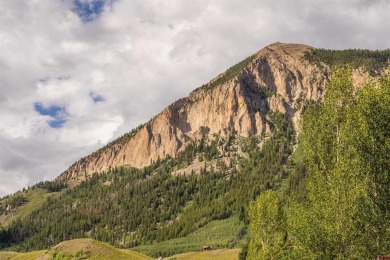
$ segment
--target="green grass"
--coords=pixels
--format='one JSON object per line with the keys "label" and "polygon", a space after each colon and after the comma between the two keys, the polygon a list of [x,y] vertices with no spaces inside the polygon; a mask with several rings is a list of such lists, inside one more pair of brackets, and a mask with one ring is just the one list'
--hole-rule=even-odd
{"label": "green grass", "polygon": [[200,251],[203,246],[207,245],[216,248],[238,247],[242,246],[243,241],[245,238],[240,238],[244,228],[244,224],[237,217],[233,217],[223,220],[216,220],[211,222],[205,226],[192,233],[187,236],[181,238],[173,239],[150,245],[142,245],[131,249],[139,252],[156,257],[160,255],[165,256],[194,251]]}
{"label": "green grass", "polygon": [[241,249],[219,249],[221,250],[216,250],[201,252],[193,252],[175,255],[171,257],[168,257],[167,260],[237,260],[239,256],[240,250]]}
{"label": "green grass", "polygon": [[151,259],[150,257],[143,255],[139,253],[128,250],[124,250],[118,249],[105,243],[101,242],[91,239],[75,239],[73,240],[65,241],[60,243],[49,250],[46,254],[49,258],[53,260],[68,259],[95,259],[99,260],[110,259],[125,259],[144,260]]}
{"label": "green grass", "polygon": [[12,260],[35,260],[42,256],[48,251],[44,250],[41,250],[43,251],[37,251],[25,253],[19,253],[14,257],[10,259]]}
{"label": "green grass", "polygon": [[41,251],[37,251],[25,253],[10,252],[4,251],[5,252],[0,252],[0,260],[35,260],[40,257],[44,255],[47,251],[48,250],[43,250]]}
{"label": "green grass", "polygon": [[46,189],[36,188],[34,189],[29,189],[28,192],[18,192],[12,196],[1,200],[0,204],[5,204],[14,197],[22,194],[23,196],[27,198],[27,203],[24,204],[16,208],[15,214],[4,214],[0,215],[0,223],[3,227],[7,227],[12,221],[18,218],[23,218],[29,214],[33,211],[37,209],[46,201],[48,197],[53,197],[57,196],[62,193],[60,192],[48,193]]}
{"label": "green grass", "polygon": [[303,147],[304,137],[305,139],[304,133],[302,133],[298,135],[298,142],[297,146],[295,150],[291,156],[291,158],[294,163],[298,163],[302,161],[303,159],[304,152]]}
{"label": "green grass", "polygon": [[4,252],[0,252],[0,260],[34,260],[40,257],[43,259],[52,260],[66,260],[83,259],[104,260],[109,259],[148,260],[153,259],[140,253],[129,250],[118,249],[107,244],[91,239],[76,239],[62,242],[48,250],[30,252],[26,253]]}

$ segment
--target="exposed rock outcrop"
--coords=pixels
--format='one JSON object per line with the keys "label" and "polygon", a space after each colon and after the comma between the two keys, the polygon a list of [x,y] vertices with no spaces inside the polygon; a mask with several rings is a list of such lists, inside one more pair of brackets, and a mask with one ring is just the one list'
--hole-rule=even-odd
{"label": "exposed rock outcrop", "polygon": [[199,139],[204,135],[218,133],[225,136],[233,132],[238,135],[243,137],[264,133],[271,133],[267,115],[270,111],[275,112],[287,113],[292,119],[298,132],[301,126],[300,120],[303,100],[317,100],[322,97],[324,88],[328,79],[329,71],[327,66],[316,66],[303,59],[304,53],[312,48],[305,45],[276,43],[266,47],[253,55],[248,64],[238,73],[225,82],[217,85],[212,83],[217,82],[224,74],[220,75],[210,83],[193,91],[188,97],[178,100],[136,131],[128,141],[115,143],[99,151],[80,160],[58,177],[58,179],[76,183],[95,172],[107,171],[111,168],[126,165],[130,165],[134,167],[143,167],[158,159],[168,156],[174,156],[183,149],[190,141]]}

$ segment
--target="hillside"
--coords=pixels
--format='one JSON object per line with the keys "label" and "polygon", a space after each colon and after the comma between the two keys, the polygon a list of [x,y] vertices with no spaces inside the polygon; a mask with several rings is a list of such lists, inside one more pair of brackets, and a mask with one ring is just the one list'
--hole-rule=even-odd
{"label": "hillside", "polygon": [[94,259],[98,260],[113,259],[147,260],[152,258],[130,250],[117,249],[107,244],[90,239],[76,239],[74,240],[64,241],[53,247],[48,250],[39,251],[27,253],[5,252],[0,252],[0,259],[9,260],[44,260],[67,259]]}
{"label": "hillside", "polygon": [[[247,231],[251,223],[259,223],[253,210],[255,199],[266,195],[265,204],[269,199],[281,212],[293,203],[306,205],[308,168],[322,159],[306,152],[320,145],[319,141],[328,142],[323,157],[337,145],[337,138],[331,140],[335,114],[317,125],[317,113],[327,101],[328,86],[340,82],[340,89],[348,89],[353,93],[370,89],[372,93],[380,89],[378,83],[387,82],[382,76],[390,60],[390,51],[364,51],[356,50],[338,51],[315,49],[306,45],[275,43],[266,47],[192,92],[188,97],[178,100],[149,121],[74,164],[54,181],[40,183],[28,189],[4,198],[0,201],[0,248],[17,251],[29,251],[52,248],[45,254],[64,253],[62,241],[85,238],[86,247],[99,245],[93,239],[121,248],[131,248],[152,257],[173,255],[197,250],[204,245],[212,245],[218,252],[236,255],[241,247],[244,256],[254,236]],[[366,151],[377,146],[369,142],[376,139],[388,144],[385,123],[377,127],[375,122],[386,119],[386,113],[382,111],[387,97],[385,89],[382,100],[376,96],[374,102],[360,105],[373,114],[376,121],[370,121],[371,128],[365,130],[364,135],[375,131],[375,138],[366,137],[368,143],[366,147],[353,146],[351,140],[359,144],[360,140],[348,136],[353,155],[362,149]],[[343,72],[349,78],[332,83],[333,75],[346,65]],[[359,103],[353,95],[339,102],[352,106]],[[292,243],[281,231],[277,229],[278,239]],[[283,216],[276,226],[288,226]],[[354,134],[360,125],[347,130]],[[71,247],[68,254],[74,254],[78,249]],[[339,107],[336,101],[328,112]],[[370,84],[378,84],[378,88],[368,88]],[[367,119],[362,111],[357,117]],[[355,182],[366,184],[367,178]],[[363,168],[355,159],[350,161]],[[365,192],[361,200],[370,197]],[[360,158],[372,159],[362,154]],[[204,252],[205,259],[211,256]],[[365,126],[364,121],[356,121]],[[312,122],[308,130],[307,122]]]}
{"label": "hillside", "polygon": [[[0,252],[0,260],[40,260],[71,259],[91,259],[100,260],[112,259],[135,260],[148,260],[153,258],[144,255],[131,250],[118,249],[103,243],[90,239],[76,239],[62,242],[48,250],[35,251],[27,253],[7,252]],[[238,260],[239,249],[223,249],[221,250],[215,250],[204,252],[200,251],[174,255],[167,258],[173,260],[188,259],[209,260],[207,259]]]}
{"label": "hillside", "polygon": [[194,252],[201,251],[202,247],[206,245],[215,248],[223,248],[242,247],[246,242],[244,223],[236,216],[227,219],[219,220],[215,220],[200,228],[184,237],[176,238],[147,245],[143,245],[132,248],[132,250],[151,256],[158,256],[160,255],[169,256],[173,254],[177,254],[189,252]]}
{"label": "hillside", "polygon": [[15,193],[14,195],[8,198],[3,198],[0,202],[0,222],[3,227],[8,227],[12,222],[19,218],[22,218],[28,215],[38,208],[49,198],[53,198],[61,194],[61,191],[53,192],[49,192],[48,190],[37,187],[33,187],[33,188]]}
{"label": "hillside", "polygon": [[168,260],[236,260],[238,259],[240,250],[238,249],[223,249],[219,250],[215,250],[202,252],[193,252],[175,255],[171,257],[165,258]]}

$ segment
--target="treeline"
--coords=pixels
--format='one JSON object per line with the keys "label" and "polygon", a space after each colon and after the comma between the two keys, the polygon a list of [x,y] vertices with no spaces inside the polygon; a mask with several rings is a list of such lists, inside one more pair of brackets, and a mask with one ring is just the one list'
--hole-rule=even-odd
{"label": "treeline", "polygon": [[47,190],[49,192],[58,192],[62,190],[67,188],[69,186],[65,183],[60,181],[44,181],[40,182],[31,187],[32,189],[37,188],[39,188]]}
{"label": "treeline", "polygon": [[378,75],[384,68],[390,64],[390,49],[382,50],[374,50],[376,51],[368,50],[355,49],[343,50],[315,49],[305,53],[304,58],[310,62],[320,65],[322,61],[323,62],[331,67],[333,67],[349,65],[356,69],[356,68],[363,67],[368,70],[371,75]]}
{"label": "treeline", "polygon": [[390,74],[385,75],[378,80],[357,89],[353,86],[351,67],[336,69],[328,86],[324,104],[310,107],[305,113],[301,156],[297,156],[290,164],[291,172],[288,185],[282,194],[273,191],[263,192],[249,208],[251,240],[247,249],[247,259],[372,259],[390,254],[390,164],[389,156],[390,146]]}
{"label": "treeline", "polygon": [[[49,199],[42,207],[23,219],[16,221],[0,234],[0,243],[5,247],[12,247],[18,250],[29,250],[47,248],[64,240],[85,237],[89,237],[121,247],[131,247],[184,236],[214,220],[223,219],[236,215],[244,222],[248,222],[247,205],[263,191],[280,187],[282,179],[286,176],[285,164],[292,150],[294,135],[292,124],[287,117],[275,114],[271,122],[277,134],[273,137],[266,140],[262,138],[252,138],[248,158],[237,159],[235,154],[240,141],[233,135],[224,140],[217,135],[213,137],[205,137],[197,143],[190,144],[178,157],[158,160],[150,166],[142,169],[126,168],[117,168],[108,173],[94,176],[76,187],[66,190],[58,197]],[[196,157],[202,158],[204,165],[199,174],[172,176],[172,171],[190,164]],[[226,165],[223,160],[223,155],[231,154],[230,164]],[[264,142],[262,150],[258,148],[258,142]]]}

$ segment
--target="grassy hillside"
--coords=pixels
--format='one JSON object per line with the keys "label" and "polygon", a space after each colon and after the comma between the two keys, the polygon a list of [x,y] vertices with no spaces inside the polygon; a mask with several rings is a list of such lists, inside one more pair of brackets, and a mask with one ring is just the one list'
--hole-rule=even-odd
{"label": "grassy hillside", "polygon": [[30,252],[28,253],[4,252],[0,252],[0,260],[34,260],[38,258],[50,260],[84,259],[93,259],[98,260],[113,259],[146,260],[153,259],[140,253],[128,250],[120,249],[115,248],[107,244],[90,239],[76,239],[62,242],[48,250]]}
{"label": "grassy hillside", "polygon": [[24,191],[20,191],[12,195],[7,197],[0,200],[0,224],[4,227],[8,227],[12,221],[19,218],[23,218],[41,206],[46,202],[49,197],[54,198],[60,195],[62,192],[53,192],[49,193],[46,189],[38,188],[30,189]]}
{"label": "grassy hillside", "polygon": [[0,260],[35,260],[44,255],[47,251],[46,250],[42,250],[40,251],[36,251],[25,253],[7,252],[0,252]]}
{"label": "grassy hillside", "polygon": [[205,226],[192,233],[187,236],[181,238],[173,239],[149,245],[139,246],[131,249],[139,252],[156,257],[160,256],[167,256],[181,253],[201,250],[202,246],[211,246],[214,248],[221,248],[241,246],[245,242],[245,238],[241,237],[244,233],[244,223],[235,217],[223,220],[216,220],[211,222]]}
{"label": "grassy hillside", "polygon": [[[49,250],[36,251],[27,253],[7,252],[0,252],[0,260],[29,260],[44,259],[48,260],[85,259],[98,260],[102,259],[145,260],[154,259],[134,251],[115,248],[103,243],[89,239],[77,239],[74,240],[63,242]],[[174,255],[163,259],[172,260],[237,260],[239,255],[240,249],[219,249],[215,250],[202,252],[203,251],[192,252]]]}
{"label": "grassy hillside", "polygon": [[220,250],[216,250],[201,252],[192,252],[181,254],[175,255],[171,257],[165,258],[168,260],[238,260],[240,249],[218,249]]}

